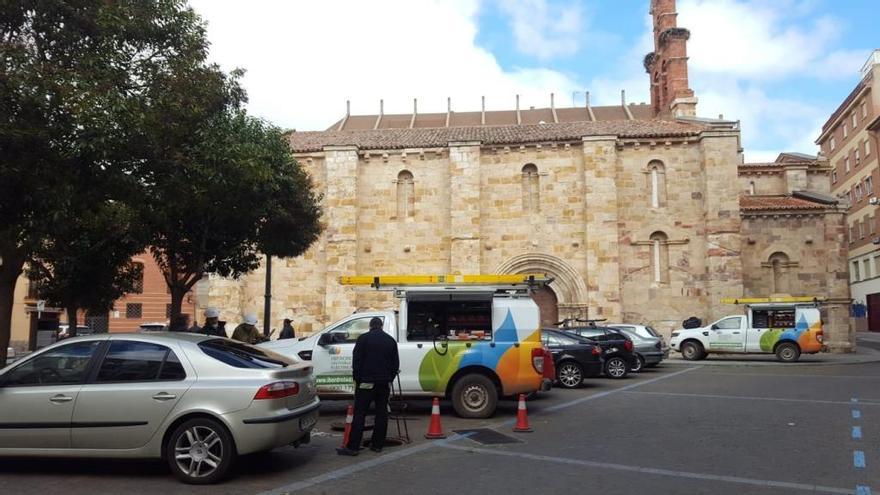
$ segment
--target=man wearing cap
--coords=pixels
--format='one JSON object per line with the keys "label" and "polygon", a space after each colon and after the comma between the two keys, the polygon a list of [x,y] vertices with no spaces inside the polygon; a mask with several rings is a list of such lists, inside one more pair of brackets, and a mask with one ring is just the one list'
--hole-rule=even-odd
{"label": "man wearing cap", "polygon": [[256,327],[258,321],[256,314],[247,314],[244,318],[244,322],[237,326],[233,332],[232,339],[241,341],[250,344],[256,344],[265,340]]}
{"label": "man wearing cap", "polygon": [[219,321],[220,311],[215,308],[207,308],[205,312],[205,323],[201,332],[206,335],[211,336],[227,337],[225,330],[220,328]]}
{"label": "man wearing cap", "polygon": [[383,319],[374,316],[369,323],[370,330],[362,334],[357,340],[353,351],[352,372],[355,388],[354,412],[348,445],[336,450],[339,455],[353,456],[358,454],[362,440],[366,414],[371,402],[375,404],[375,424],[371,440],[370,449],[379,453],[383,448],[387,432],[388,416],[388,403],[390,395],[390,385],[399,372],[399,356],[396,340],[383,330]]}

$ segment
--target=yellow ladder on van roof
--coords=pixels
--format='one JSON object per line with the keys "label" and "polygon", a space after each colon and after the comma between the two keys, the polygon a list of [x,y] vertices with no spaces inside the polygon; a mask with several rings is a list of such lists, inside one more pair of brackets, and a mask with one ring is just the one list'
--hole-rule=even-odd
{"label": "yellow ladder on van roof", "polygon": [[754,304],[777,303],[817,303],[825,300],[825,297],[803,296],[781,296],[777,297],[769,297],[761,298],[757,297],[745,298],[724,298],[720,301],[724,304]]}
{"label": "yellow ladder on van roof", "polygon": [[344,276],[338,278],[341,285],[381,287],[385,286],[415,286],[438,285],[530,285],[550,283],[552,279],[541,273],[528,273],[511,275],[505,274],[483,275],[417,275],[375,276],[370,275],[358,276]]}

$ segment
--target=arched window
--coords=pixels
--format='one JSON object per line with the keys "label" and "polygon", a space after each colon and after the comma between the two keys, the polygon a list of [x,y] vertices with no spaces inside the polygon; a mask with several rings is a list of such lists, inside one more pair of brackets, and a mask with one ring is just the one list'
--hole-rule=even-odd
{"label": "arched window", "polygon": [[397,183],[397,218],[401,220],[414,215],[414,183],[413,174],[407,170],[403,170],[398,174]]}
{"label": "arched window", "polygon": [[788,270],[790,263],[789,257],[784,252],[776,252],[770,256],[768,260],[773,272],[773,293],[789,293],[790,289],[788,277]]}
{"label": "arched window", "polygon": [[522,168],[522,189],[523,211],[531,213],[537,213],[540,208],[540,187],[538,170],[536,165],[529,163]]}
{"label": "arched window", "polygon": [[668,238],[665,233],[658,231],[650,235],[651,245],[651,258],[652,282],[656,284],[666,283],[670,280],[668,275],[669,269]]}
{"label": "arched window", "polygon": [[659,208],[666,205],[666,178],[665,167],[662,162],[655,160],[648,163],[648,187],[650,191],[650,204],[652,208]]}
{"label": "arched window", "polygon": [[749,194],[751,195],[755,195],[756,193],[756,186],[754,181],[750,181],[749,186]]}

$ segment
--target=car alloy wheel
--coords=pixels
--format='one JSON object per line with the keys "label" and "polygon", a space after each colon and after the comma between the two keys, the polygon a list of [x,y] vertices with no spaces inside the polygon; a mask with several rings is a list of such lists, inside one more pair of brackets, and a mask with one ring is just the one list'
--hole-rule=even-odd
{"label": "car alloy wheel", "polygon": [[636,373],[640,372],[643,368],[645,363],[643,357],[639,355],[636,355],[634,359],[634,363],[630,370],[631,371]]}
{"label": "car alloy wheel", "polygon": [[557,373],[560,384],[565,388],[575,388],[579,386],[583,383],[583,374],[581,369],[577,364],[568,362],[562,365]]}
{"label": "car alloy wheel", "polygon": [[626,364],[623,359],[618,357],[614,357],[609,360],[606,364],[606,373],[612,378],[623,378],[627,373],[627,368]]}
{"label": "car alloy wheel", "polygon": [[191,478],[206,478],[212,475],[222,462],[224,454],[224,447],[223,442],[218,432],[206,425],[195,425],[186,430],[183,435],[178,436],[174,449],[175,460],[180,470]]}

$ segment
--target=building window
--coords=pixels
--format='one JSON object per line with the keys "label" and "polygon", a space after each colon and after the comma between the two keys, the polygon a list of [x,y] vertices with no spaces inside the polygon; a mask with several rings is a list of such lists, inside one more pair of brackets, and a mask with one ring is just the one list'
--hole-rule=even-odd
{"label": "building window", "polygon": [[540,208],[540,186],[538,170],[536,165],[529,163],[522,168],[522,193],[523,211],[531,213],[537,213]]}
{"label": "building window", "polygon": [[868,259],[864,259],[862,263],[863,263],[863,276],[867,279],[872,277],[871,271],[870,260]]}
{"label": "building window", "polygon": [[413,174],[407,170],[403,170],[398,174],[397,183],[397,218],[401,220],[414,215],[414,183]]}
{"label": "building window", "polygon": [[866,195],[869,195],[873,193],[873,183],[872,176],[867,176],[864,181],[864,186]]}
{"label": "building window", "polygon": [[832,136],[830,140],[830,147],[831,151],[834,151],[836,148],[836,138]]}
{"label": "building window", "polygon": [[874,272],[875,274],[880,273],[880,256],[875,256],[874,259]]}
{"label": "building window", "polygon": [[131,319],[138,319],[142,317],[142,303],[126,303],[126,318]]}
{"label": "building window", "polygon": [[669,281],[669,265],[668,242],[668,238],[665,233],[657,231],[650,236],[652,252],[651,262],[652,276],[652,280],[655,284],[666,283]]}
{"label": "building window", "polygon": [[749,194],[751,195],[755,195],[756,191],[755,181],[750,181],[749,186]]}
{"label": "building window", "polygon": [[658,208],[666,206],[666,180],[665,167],[662,162],[655,160],[648,163],[648,186],[650,190],[650,199],[652,208]]}
{"label": "building window", "polygon": [[845,140],[847,138],[849,133],[848,131],[848,127],[847,123],[844,123],[843,126],[843,136]]}
{"label": "building window", "polygon": [[859,239],[864,239],[865,235],[865,220],[861,220],[856,223],[858,223]]}
{"label": "building window", "polygon": [[862,197],[862,192],[861,183],[857,183],[855,186],[855,194],[856,202],[861,201]]}
{"label": "building window", "polygon": [[845,173],[849,173],[851,169],[850,164],[850,158],[848,157],[846,157],[844,161],[844,163]]}
{"label": "building window", "polygon": [[789,293],[788,272],[790,261],[789,256],[782,252],[776,252],[770,256],[768,260],[773,272],[773,293]]}
{"label": "building window", "polygon": [[866,157],[870,155],[871,151],[870,141],[869,140],[864,142],[864,147],[865,151],[864,153]]}
{"label": "building window", "polygon": [[856,166],[858,166],[860,163],[860,159],[861,153],[859,149],[857,148],[854,152]]}
{"label": "building window", "polygon": [[861,104],[861,111],[862,117],[863,119],[867,118],[868,114],[867,109],[867,103],[863,101]]}
{"label": "building window", "polygon": [[852,264],[852,279],[855,283],[856,282],[860,281],[860,272],[859,265],[858,261],[853,261]]}
{"label": "building window", "polygon": [[848,240],[851,245],[854,241],[855,239],[854,230],[854,226],[850,225],[848,229]]}
{"label": "building window", "polygon": [[852,125],[854,131],[857,127],[858,125],[858,117],[856,112],[853,112],[852,117]]}
{"label": "building window", "polygon": [[832,168],[831,175],[831,179],[832,183],[836,183],[837,181],[837,168],[836,166]]}
{"label": "building window", "polygon": [[874,234],[875,232],[875,217],[870,215],[866,217],[866,221],[868,225],[868,233],[870,234]]}

